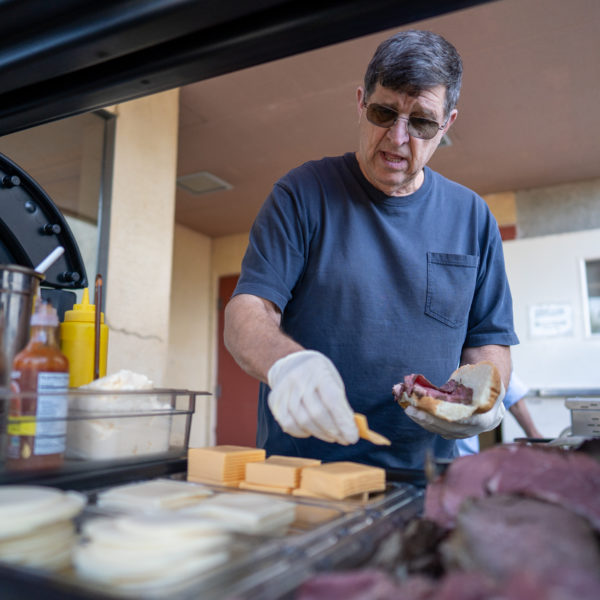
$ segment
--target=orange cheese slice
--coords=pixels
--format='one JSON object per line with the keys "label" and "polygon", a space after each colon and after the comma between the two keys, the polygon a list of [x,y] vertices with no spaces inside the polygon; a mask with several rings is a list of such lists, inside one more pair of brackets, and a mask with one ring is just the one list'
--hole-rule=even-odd
{"label": "orange cheese slice", "polygon": [[289,494],[293,491],[291,487],[274,486],[259,484],[252,483],[245,481],[243,481],[238,484],[240,489],[270,493]]}
{"label": "orange cheese slice", "polygon": [[383,491],[385,487],[385,469],[347,461],[340,461],[328,463],[313,467],[307,467],[302,470],[300,488],[311,493],[335,499],[343,499],[367,492]]}
{"label": "orange cheese slice", "polygon": [[266,450],[248,447],[231,445],[220,445],[211,447],[193,448],[188,449],[188,480],[225,485],[236,485],[245,478],[246,464],[250,462],[263,461],[266,455]]}
{"label": "orange cheese slice", "polygon": [[276,455],[272,455],[264,461],[248,463],[246,465],[245,481],[248,483],[270,486],[278,486],[290,488],[296,488],[299,484],[301,470],[306,467],[320,465],[321,461],[317,459],[309,459],[305,458]]}
{"label": "orange cheese slice", "polygon": [[358,413],[354,413],[354,419],[359,431],[359,437],[378,445],[391,445],[390,440],[383,436],[369,429],[367,419],[365,415]]}

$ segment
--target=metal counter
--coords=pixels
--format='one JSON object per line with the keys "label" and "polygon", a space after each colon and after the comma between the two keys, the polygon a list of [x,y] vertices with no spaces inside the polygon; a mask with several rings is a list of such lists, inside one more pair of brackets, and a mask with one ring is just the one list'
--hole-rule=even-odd
{"label": "metal counter", "polygon": [[[288,597],[304,581],[317,572],[337,568],[352,568],[365,565],[376,552],[381,542],[422,512],[424,491],[411,484],[399,482],[388,482],[386,491],[378,494],[366,501],[353,500],[339,501],[320,500],[298,497],[286,497],[296,504],[296,519],[285,531],[275,535],[238,535],[230,561],[224,566],[192,579],[182,581],[168,593],[170,600],[219,600],[229,598],[240,600],[274,600]],[[41,596],[49,600],[103,600],[123,597],[110,588],[88,583],[78,578],[74,571],[57,575],[41,573],[31,569],[0,566],[0,584],[3,600],[20,600],[25,597]],[[79,522],[102,514],[102,509],[95,505],[95,496],[99,489],[91,489],[85,492],[88,497],[88,506],[79,518]],[[148,463],[140,468],[138,475],[157,468],[157,464]],[[223,493],[236,493],[240,491],[215,487],[215,491]],[[166,461],[165,472],[175,468],[175,463]],[[182,479],[186,476],[184,471],[171,477]],[[129,471],[129,480],[136,480],[135,471]],[[123,476],[122,469],[114,472],[120,480]],[[166,591],[162,590],[156,598],[163,598]],[[109,474],[104,473],[104,484]]]}

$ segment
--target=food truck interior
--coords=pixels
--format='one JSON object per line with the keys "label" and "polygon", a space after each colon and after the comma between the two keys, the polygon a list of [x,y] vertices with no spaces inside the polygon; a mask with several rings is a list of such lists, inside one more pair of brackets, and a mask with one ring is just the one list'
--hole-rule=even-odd
{"label": "food truck interior", "polygon": [[[66,247],[65,256],[49,271],[44,294],[69,293],[70,308],[99,274],[105,277],[101,305],[110,328],[109,372],[127,368],[150,375],[161,391],[149,398],[143,424],[155,417],[155,402],[168,407],[169,430],[158,419],[151,444],[164,444],[150,459],[115,461],[98,446],[90,450],[93,462],[36,476],[35,483],[84,492],[143,479],[183,476],[188,466],[186,447],[254,443],[257,384],[236,367],[222,345],[223,305],[235,283],[249,228],[273,181],[301,161],[346,151],[354,146],[354,95],[372,49],[393,30],[412,27],[436,29],[457,44],[466,64],[459,120],[431,163],[434,168],[484,195],[500,225],[515,308],[515,323],[521,342],[512,357],[529,386],[528,407],[545,438],[571,434],[573,414],[564,399],[600,396],[600,371],[594,367],[600,348],[600,176],[593,132],[599,130],[597,38],[600,10],[593,0],[577,0],[568,7],[558,0],[404,1],[162,0],[92,3],[82,0],[57,2],[6,0],[0,7],[0,167],[3,173],[0,199],[14,196],[15,183],[42,211],[51,235],[37,231],[32,247],[23,219],[9,221],[6,204],[0,211],[3,260],[32,267],[58,243]],[[218,599],[224,591],[257,600],[288,594],[312,572],[356,563],[381,550],[377,544],[423,509],[423,486],[432,473],[398,473],[384,496],[361,505],[306,503],[292,533],[283,539],[261,541],[253,574],[248,539],[236,546],[231,569],[180,593]],[[9,599],[43,589],[45,598],[105,598],[103,587],[82,586],[71,578],[37,576],[0,566],[0,584]],[[516,422],[508,415],[501,429],[480,439],[484,447],[523,436]],[[28,474],[0,473],[0,483],[32,483]],[[434,472],[448,466],[442,461],[428,465]],[[338,123],[326,106],[338,106]],[[131,159],[145,145],[148,153]]]}

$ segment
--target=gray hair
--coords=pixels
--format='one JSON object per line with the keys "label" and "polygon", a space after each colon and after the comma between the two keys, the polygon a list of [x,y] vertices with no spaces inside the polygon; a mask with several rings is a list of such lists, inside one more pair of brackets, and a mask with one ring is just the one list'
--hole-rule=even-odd
{"label": "gray hair", "polygon": [[408,30],[396,34],[381,43],[375,52],[367,68],[364,79],[365,95],[367,99],[378,83],[382,86],[400,92],[415,96],[424,90],[441,84],[446,87],[445,108],[446,118],[457,104],[460,92],[462,73],[462,60],[456,48],[441,36],[430,31]]}

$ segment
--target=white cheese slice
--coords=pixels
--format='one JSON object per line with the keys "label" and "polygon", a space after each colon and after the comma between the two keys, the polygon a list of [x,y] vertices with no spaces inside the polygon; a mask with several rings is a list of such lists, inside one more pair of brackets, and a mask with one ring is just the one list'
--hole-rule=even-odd
{"label": "white cheese slice", "polygon": [[0,487],[0,539],[22,535],[34,530],[39,527],[55,522],[68,520],[80,513],[86,503],[86,497],[82,494],[70,491],[66,492],[58,489],[42,486],[8,485]]}
{"label": "white cheese slice", "polygon": [[182,509],[182,513],[216,520],[226,529],[237,532],[250,534],[274,532],[292,523],[295,518],[295,504],[285,499],[261,494],[238,492],[240,493],[218,494],[195,506]]}
{"label": "white cheese slice", "polygon": [[175,510],[187,505],[195,503],[213,494],[210,489],[200,484],[167,479],[158,479],[151,481],[137,482],[115,487],[98,494],[97,503],[101,508],[128,510],[126,511],[169,510]]}
{"label": "white cheese slice", "polygon": [[182,585],[186,579],[198,576],[227,562],[230,556],[231,536],[213,522],[175,513],[157,513],[136,515],[125,515],[114,518],[101,517],[87,521],[82,528],[82,542],[73,550],[73,561],[77,574],[82,578],[109,585],[136,594],[154,593],[171,586]]}

